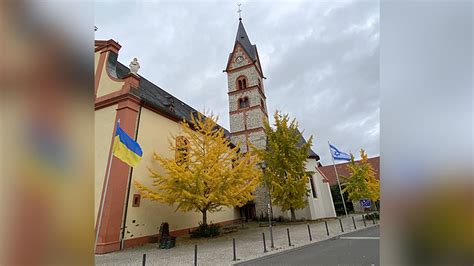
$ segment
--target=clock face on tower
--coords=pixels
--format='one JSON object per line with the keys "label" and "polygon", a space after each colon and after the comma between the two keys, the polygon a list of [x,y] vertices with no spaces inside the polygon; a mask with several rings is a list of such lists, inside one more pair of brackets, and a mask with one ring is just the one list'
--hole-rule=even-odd
{"label": "clock face on tower", "polygon": [[243,57],[242,56],[238,56],[235,60],[236,63],[241,63],[243,61]]}

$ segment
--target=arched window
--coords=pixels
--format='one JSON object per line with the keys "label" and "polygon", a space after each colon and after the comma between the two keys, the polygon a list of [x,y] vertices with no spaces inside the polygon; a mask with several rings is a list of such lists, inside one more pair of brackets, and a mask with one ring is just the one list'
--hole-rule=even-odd
{"label": "arched window", "polygon": [[248,97],[243,97],[245,98],[240,98],[238,101],[238,105],[239,109],[246,108],[250,106]]}
{"label": "arched window", "polygon": [[238,90],[246,89],[247,88],[247,84],[246,77],[244,76],[242,76],[238,78],[237,82]]}
{"label": "arched window", "polygon": [[245,97],[244,99],[244,103],[245,107],[249,107],[250,105],[250,103],[248,97]]}
{"label": "arched window", "polygon": [[316,188],[313,182],[313,179],[310,175],[309,180],[310,184],[313,198],[317,198]]}

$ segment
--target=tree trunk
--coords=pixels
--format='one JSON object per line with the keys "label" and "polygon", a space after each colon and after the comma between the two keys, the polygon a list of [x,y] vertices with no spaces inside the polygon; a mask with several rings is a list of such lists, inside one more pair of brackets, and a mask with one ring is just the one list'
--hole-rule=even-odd
{"label": "tree trunk", "polygon": [[294,208],[290,208],[291,214],[291,220],[292,222],[296,221],[296,217],[295,210]]}
{"label": "tree trunk", "polygon": [[202,223],[203,225],[207,225],[207,210],[203,210],[202,213]]}

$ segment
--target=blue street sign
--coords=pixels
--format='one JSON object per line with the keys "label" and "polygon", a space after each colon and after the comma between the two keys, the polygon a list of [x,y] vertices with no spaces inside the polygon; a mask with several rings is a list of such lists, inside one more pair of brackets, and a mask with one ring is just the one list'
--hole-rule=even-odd
{"label": "blue street sign", "polygon": [[361,207],[365,207],[370,208],[371,206],[371,201],[367,199],[362,199],[364,200],[360,200],[360,203]]}

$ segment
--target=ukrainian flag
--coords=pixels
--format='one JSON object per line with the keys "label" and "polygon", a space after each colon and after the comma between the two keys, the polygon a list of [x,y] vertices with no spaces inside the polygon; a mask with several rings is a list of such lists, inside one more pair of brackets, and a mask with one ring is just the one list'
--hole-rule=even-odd
{"label": "ukrainian flag", "polygon": [[113,151],[113,155],[122,161],[130,166],[135,167],[139,164],[143,154],[142,150],[139,144],[135,141],[120,128],[120,121],[117,125],[116,133],[114,138]]}

